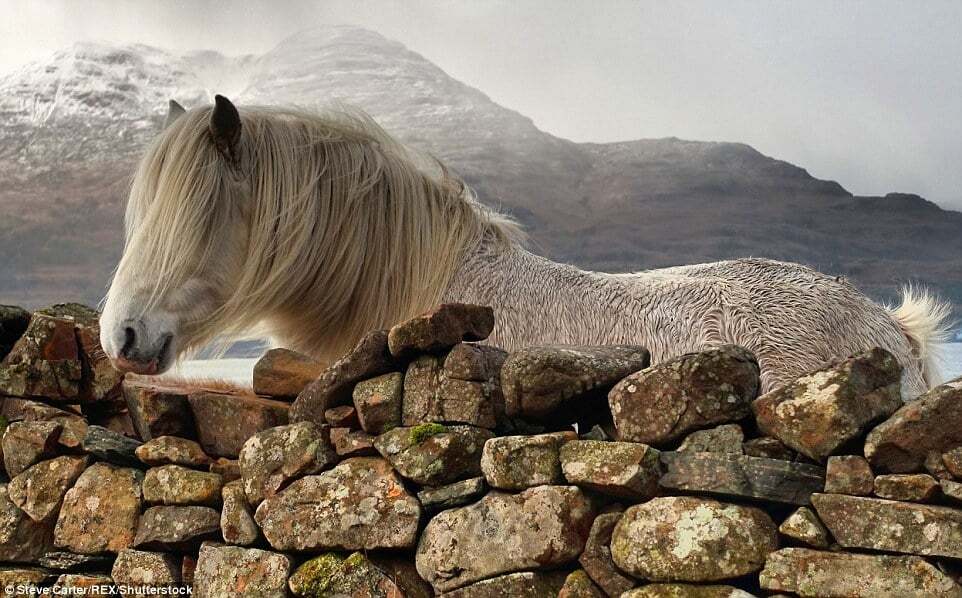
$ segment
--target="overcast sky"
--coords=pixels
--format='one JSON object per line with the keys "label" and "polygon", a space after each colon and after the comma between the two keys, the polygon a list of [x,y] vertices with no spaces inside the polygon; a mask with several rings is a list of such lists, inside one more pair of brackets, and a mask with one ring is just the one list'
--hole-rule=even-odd
{"label": "overcast sky", "polygon": [[0,72],[42,57],[75,41],[140,42],[177,50],[209,48],[229,54],[263,52],[294,31],[325,23],[347,23],[370,27],[422,54],[455,77],[486,92],[493,99],[532,118],[541,129],[576,141],[609,141],[661,136],[747,142],[766,154],[795,163],[820,178],[837,180],[853,193],[916,192],[952,209],[962,209],[962,1],[756,2],[659,2],[602,0],[417,1],[169,1],[5,0],[0,28]]}

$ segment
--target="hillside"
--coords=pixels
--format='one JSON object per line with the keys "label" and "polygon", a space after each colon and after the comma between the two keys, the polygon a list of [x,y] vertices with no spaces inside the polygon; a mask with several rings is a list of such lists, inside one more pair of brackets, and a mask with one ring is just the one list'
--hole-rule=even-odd
{"label": "hillside", "polygon": [[640,269],[750,255],[802,261],[829,272],[847,275],[875,296],[889,299],[900,282],[916,281],[935,287],[962,306],[962,213],[945,211],[917,196],[854,197],[836,182],[817,180],[801,168],[763,155],[745,144],[658,139],[605,144],[577,144],[538,130],[529,118],[494,103],[480,91],[455,80],[425,58],[373,32],[349,27],[324,27],[292,36],[262,56],[226,57],[210,50],[178,56],[153,47],[80,44],[0,78],[0,295],[0,302],[32,306],[72,299],[95,303],[101,296],[121,248],[121,221],[127,182],[139,152],[158,129],[170,96],[189,107],[206,101],[214,93],[226,93],[239,104],[355,105],[365,110],[405,143],[436,155],[461,174],[485,202],[515,215],[527,226],[540,252],[590,268],[615,270]]}

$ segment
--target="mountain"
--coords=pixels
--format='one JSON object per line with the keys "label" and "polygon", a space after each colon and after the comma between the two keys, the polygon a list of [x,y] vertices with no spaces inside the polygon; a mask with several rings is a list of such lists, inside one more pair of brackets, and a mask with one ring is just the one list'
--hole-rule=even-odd
{"label": "mountain", "polygon": [[962,213],[943,210],[918,196],[855,197],[836,182],[818,180],[797,166],[765,156],[745,144],[659,139],[602,144],[577,144],[540,131],[529,118],[495,103],[480,91],[455,80],[420,55],[370,30],[333,26],[305,31],[288,38],[266,54],[229,57],[210,51],[176,54],[143,45],[78,44],[0,78],[0,289],[0,302],[32,306],[70,299],[97,302],[121,251],[123,205],[128,181],[139,153],[159,128],[171,96],[187,106],[208,102],[213,93],[225,93],[239,104],[354,105],[365,110],[405,143],[438,156],[474,187],[483,201],[516,216],[530,230],[536,251],[594,269],[622,270],[641,269],[751,255],[799,261],[828,272],[849,276],[874,296],[890,300],[899,284],[912,281],[930,285],[962,306]]}

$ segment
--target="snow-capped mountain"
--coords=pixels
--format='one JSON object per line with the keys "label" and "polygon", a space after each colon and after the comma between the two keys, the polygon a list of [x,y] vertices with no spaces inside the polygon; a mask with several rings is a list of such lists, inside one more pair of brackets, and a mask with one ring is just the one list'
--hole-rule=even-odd
{"label": "snow-capped mountain", "polygon": [[895,279],[913,277],[936,283],[962,297],[962,274],[951,264],[962,251],[962,214],[943,211],[918,197],[854,198],[837,183],[815,179],[799,167],[767,157],[743,144],[658,139],[606,144],[576,144],[539,130],[529,118],[497,104],[480,91],[454,79],[424,57],[370,30],[332,25],[292,35],[266,54],[231,57],[208,50],[179,54],[144,45],[116,46],[83,42],[0,78],[0,301],[33,305],[72,298],[97,301],[121,248],[121,216],[127,182],[139,153],[159,128],[170,97],[189,107],[209,102],[214,93],[226,94],[238,104],[353,105],[366,111],[403,142],[439,157],[474,186],[483,200],[514,214],[530,228],[537,248],[553,256],[600,268],[634,269],[747,255],[764,255],[807,262],[820,268],[853,276],[877,294],[888,294]]}

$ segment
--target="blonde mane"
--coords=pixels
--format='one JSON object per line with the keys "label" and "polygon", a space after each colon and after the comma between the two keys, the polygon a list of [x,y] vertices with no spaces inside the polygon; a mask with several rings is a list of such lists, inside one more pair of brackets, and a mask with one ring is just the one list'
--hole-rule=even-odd
{"label": "blonde mane", "polygon": [[323,359],[333,359],[348,350],[366,331],[401,321],[439,302],[447,284],[465,256],[486,241],[509,246],[521,240],[521,231],[512,221],[481,206],[464,184],[437,162],[437,173],[427,173],[409,153],[366,116],[346,113],[320,114],[296,110],[256,107],[241,108],[242,133],[237,164],[230,164],[210,142],[208,124],[211,107],[192,109],[172,123],[152,144],[135,175],[127,208],[127,243],[122,261],[137,260],[137,269],[155,278],[151,304],[198,273],[208,271],[204,268],[218,252],[217,238],[228,226],[248,226],[247,243],[239,279],[215,281],[220,288],[233,289],[207,321],[194,323],[181,347],[195,348],[219,335],[242,336],[266,321],[269,332],[283,339],[286,346]]}

